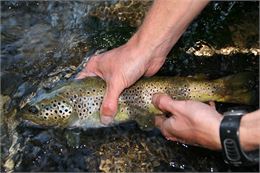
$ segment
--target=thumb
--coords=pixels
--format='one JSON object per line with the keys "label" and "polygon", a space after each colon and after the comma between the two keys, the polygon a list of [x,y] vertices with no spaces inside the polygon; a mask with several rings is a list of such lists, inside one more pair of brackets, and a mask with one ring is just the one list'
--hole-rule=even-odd
{"label": "thumb", "polygon": [[169,112],[174,113],[172,112],[173,108],[173,101],[171,97],[165,94],[159,93],[154,95],[153,94],[152,102],[154,105],[156,107],[162,111],[166,113],[167,112]]}
{"label": "thumb", "polygon": [[182,101],[174,100],[169,96],[165,94],[162,94],[158,93],[160,94],[155,94],[152,99],[152,103],[155,104],[153,105],[159,109],[164,112],[168,112],[176,116],[178,116],[186,112],[188,108],[186,103],[189,101]]}
{"label": "thumb", "polygon": [[86,78],[84,77],[96,76],[96,74],[89,71],[88,71],[86,67],[82,70],[82,71],[77,74],[76,79],[80,80],[81,79]]}
{"label": "thumb", "polygon": [[76,79],[82,79],[86,77],[93,76],[98,76],[96,75],[101,76],[97,74],[99,73],[95,73],[98,72],[97,67],[97,60],[96,56],[92,56],[94,57],[91,57],[87,63],[82,66],[84,66],[82,70],[77,74]]}
{"label": "thumb", "polygon": [[110,124],[113,120],[113,119],[117,112],[118,104],[118,100],[120,95],[123,90],[123,89],[118,86],[120,85],[115,85],[112,81],[108,83],[107,82],[107,86],[103,101],[101,107],[100,114],[101,112],[101,122],[104,124]]}

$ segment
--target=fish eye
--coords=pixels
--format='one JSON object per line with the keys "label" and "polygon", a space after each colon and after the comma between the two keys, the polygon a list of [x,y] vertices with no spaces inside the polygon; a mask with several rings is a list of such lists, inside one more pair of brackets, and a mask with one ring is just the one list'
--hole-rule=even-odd
{"label": "fish eye", "polygon": [[30,106],[28,109],[29,112],[35,114],[39,112],[39,111],[36,106]]}

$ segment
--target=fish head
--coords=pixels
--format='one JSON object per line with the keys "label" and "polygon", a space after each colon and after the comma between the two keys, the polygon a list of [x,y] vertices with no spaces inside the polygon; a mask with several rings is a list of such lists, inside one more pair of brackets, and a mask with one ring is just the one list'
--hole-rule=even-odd
{"label": "fish head", "polygon": [[24,106],[21,110],[22,118],[30,121],[39,125],[50,126],[57,126],[61,127],[64,126],[64,127],[73,120],[76,116],[74,116],[75,112],[72,105],[69,100],[68,100],[60,94],[54,93],[48,93],[50,94],[45,94],[38,96],[34,98]]}

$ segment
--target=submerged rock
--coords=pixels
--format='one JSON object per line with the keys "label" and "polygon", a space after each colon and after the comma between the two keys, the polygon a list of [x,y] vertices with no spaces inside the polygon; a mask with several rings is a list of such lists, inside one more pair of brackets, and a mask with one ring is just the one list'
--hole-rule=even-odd
{"label": "submerged rock", "polygon": [[[58,1],[1,1],[1,94],[10,97],[11,104],[22,107],[38,89],[47,89],[54,87],[57,83],[65,81],[73,76],[73,72],[79,69],[70,68],[79,65],[87,54],[98,49],[104,49],[108,50],[117,47],[126,42],[141,24],[145,14],[152,2],[148,1],[140,1],[114,0],[105,2],[87,1],[68,1],[64,2]],[[148,132],[140,131],[136,125],[117,126],[116,128],[85,131],[70,129],[61,130],[53,128],[45,129],[34,125],[18,122],[19,114],[15,114],[16,108],[12,114],[5,114],[2,109],[1,117],[7,117],[1,120],[1,171],[34,172],[41,171],[90,171],[94,172],[101,171],[107,172],[114,171],[238,171],[259,171],[258,167],[240,168],[235,169],[224,164],[220,153],[167,141],[157,132]],[[259,13],[259,2],[228,2],[211,2],[190,26],[172,50],[158,75],[187,76],[201,73],[211,78],[216,78],[244,71],[253,72],[259,81],[259,57],[254,55],[259,55],[259,27],[258,23]],[[212,56],[196,56],[197,42],[204,40],[202,52]],[[220,106],[220,112],[235,105],[224,104]],[[189,48],[196,49],[189,54]],[[252,106],[251,110],[258,109]]]}

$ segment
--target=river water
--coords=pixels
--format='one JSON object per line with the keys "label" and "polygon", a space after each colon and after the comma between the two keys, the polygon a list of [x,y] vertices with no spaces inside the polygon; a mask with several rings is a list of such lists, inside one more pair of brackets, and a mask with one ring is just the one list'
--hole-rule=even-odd
{"label": "river water", "polygon": [[[38,88],[48,89],[71,78],[84,58],[101,49],[108,50],[119,46],[127,41],[140,25],[152,1],[119,1],[115,0],[107,1],[9,1],[1,1],[1,124],[1,172],[26,171],[39,172],[52,171],[73,172],[78,171],[85,172],[89,171],[120,172],[185,171],[259,171],[259,167],[244,167],[236,168],[226,165],[222,160],[221,153],[166,140],[158,130],[142,131],[135,122],[126,123],[109,128],[93,129],[69,129],[47,128],[29,124],[23,121],[19,116],[19,109]],[[245,71],[253,72],[257,84],[259,79],[259,2],[228,2],[211,2],[201,14],[193,22],[169,54],[166,62],[157,75],[186,76],[201,74],[211,79]],[[259,102],[252,106],[217,103],[217,108],[221,113],[233,106],[244,107],[251,111],[258,108]],[[258,91],[258,84],[254,89]]]}

